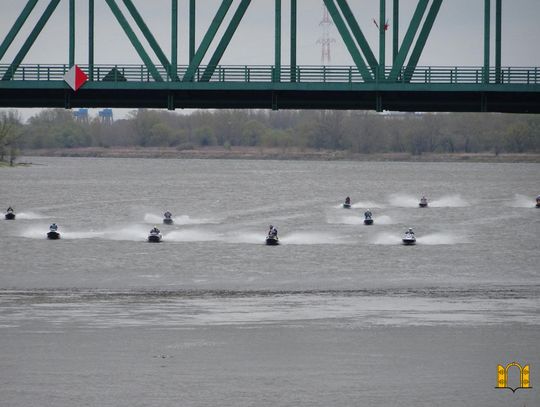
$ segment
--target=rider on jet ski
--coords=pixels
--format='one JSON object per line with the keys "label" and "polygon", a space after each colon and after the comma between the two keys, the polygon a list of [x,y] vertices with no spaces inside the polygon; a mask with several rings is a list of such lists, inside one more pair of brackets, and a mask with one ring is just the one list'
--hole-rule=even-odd
{"label": "rider on jet ski", "polygon": [[154,228],[149,232],[152,234],[159,234],[160,232],[160,231],[155,225]]}
{"label": "rider on jet ski", "polygon": [[351,201],[350,197],[347,196],[345,199],[345,203],[346,205],[350,205]]}
{"label": "rider on jet ski", "polygon": [[164,216],[166,219],[170,219],[172,217],[172,213],[170,211],[166,211],[164,214]]}
{"label": "rider on jet ski", "polygon": [[51,231],[55,231],[56,232],[58,228],[57,224],[55,223],[54,223],[50,225],[50,229]]}
{"label": "rider on jet ski", "polygon": [[272,225],[270,225],[269,228],[268,236],[275,237],[277,238],[277,233],[278,235],[277,229]]}
{"label": "rider on jet ski", "polygon": [[8,207],[6,212],[9,213],[13,213],[14,211],[12,207],[10,206]]}
{"label": "rider on jet ski", "polygon": [[370,209],[367,209],[365,213],[364,212],[365,219],[371,219],[372,217],[372,211],[371,213]]}
{"label": "rider on jet ski", "polygon": [[421,200],[420,198],[420,203],[423,204],[427,204],[427,198],[424,196],[422,196]]}
{"label": "rider on jet ski", "polygon": [[410,236],[414,237],[414,232],[412,228],[409,228],[405,234],[408,235],[412,235]]}

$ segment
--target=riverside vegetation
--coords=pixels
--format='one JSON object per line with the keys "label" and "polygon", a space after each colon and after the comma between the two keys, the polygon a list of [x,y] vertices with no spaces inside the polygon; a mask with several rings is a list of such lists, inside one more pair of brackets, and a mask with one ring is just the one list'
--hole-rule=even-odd
{"label": "riverside vegetation", "polygon": [[292,148],[298,151],[327,150],[357,154],[406,153],[416,156],[424,154],[485,153],[540,153],[540,116],[490,113],[411,113],[383,114],[361,111],[327,111],[199,110],[186,114],[144,109],[133,110],[125,118],[107,123],[94,116],[86,120],[76,120],[71,111],[60,109],[44,109],[23,123],[16,111],[0,111],[0,159],[13,161],[18,149],[48,149],[94,147],[165,147],[182,151],[214,146],[229,149],[240,146],[278,149],[285,152]]}

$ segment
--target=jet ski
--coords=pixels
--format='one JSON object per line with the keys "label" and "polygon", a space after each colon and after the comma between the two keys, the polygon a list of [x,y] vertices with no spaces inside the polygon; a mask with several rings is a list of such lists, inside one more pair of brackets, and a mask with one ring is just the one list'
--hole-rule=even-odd
{"label": "jet ski", "polygon": [[168,210],[164,215],[163,223],[168,225],[172,225],[174,222],[172,218],[172,215]]}
{"label": "jet ski", "polygon": [[58,227],[56,224],[56,223],[51,224],[51,225],[47,234],[47,238],[51,240],[55,240],[60,239],[60,234],[58,231]]}
{"label": "jet ski", "polygon": [[8,211],[5,215],[5,219],[8,220],[15,220],[16,216],[14,212],[10,211]]}
{"label": "jet ski", "polygon": [[372,225],[373,223],[372,213],[368,208],[364,214],[365,219],[364,220],[364,224],[367,225]]}
{"label": "jet ski", "polygon": [[343,202],[342,207],[346,209],[350,209],[351,208],[351,204],[349,203],[344,203]]}
{"label": "jet ski", "polygon": [[60,239],[60,234],[57,229],[58,228],[50,228],[49,232],[47,234],[47,238],[51,240],[56,240]]}
{"label": "jet ski", "polygon": [[267,235],[266,240],[266,245],[271,245],[271,246],[275,245],[279,245],[279,239],[277,236],[273,235]]}
{"label": "jet ski", "polygon": [[427,201],[420,201],[419,206],[419,207],[424,208],[428,207],[428,205]]}
{"label": "jet ski", "polygon": [[162,241],[162,234],[158,231],[152,231],[154,230],[150,231],[148,238],[148,242],[154,243],[158,243]]}
{"label": "jet ski", "polygon": [[536,207],[539,208],[540,208],[540,197],[537,197],[536,200]]}
{"label": "jet ski", "polygon": [[406,245],[415,245],[416,243],[416,239],[414,235],[415,234],[406,233],[402,240],[403,244]]}
{"label": "jet ski", "polygon": [[51,240],[56,240],[60,239],[60,233],[56,231],[52,230],[47,233],[47,238]]}

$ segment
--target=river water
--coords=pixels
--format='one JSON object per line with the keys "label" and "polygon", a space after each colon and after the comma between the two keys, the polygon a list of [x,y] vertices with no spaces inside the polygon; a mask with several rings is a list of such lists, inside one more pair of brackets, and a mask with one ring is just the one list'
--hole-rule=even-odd
{"label": "river water", "polygon": [[[539,405],[540,344],[540,210],[533,207],[539,190],[539,164],[314,162],[290,161],[31,158],[32,166],[0,170],[0,205],[16,207],[17,221],[0,221],[0,388],[5,405],[196,406],[356,405],[403,406],[520,406]],[[531,390],[496,390],[496,365],[514,362],[531,365]],[[281,246],[264,246],[264,237],[270,223],[278,228]],[[146,235],[155,224],[165,235],[162,244],[147,244]],[[414,228],[419,244],[410,247],[399,244],[407,227]],[[44,238],[51,222],[58,223],[63,238],[54,242]],[[364,227],[361,216],[369,207],[376,224]],[[160,225],[163,211],[172,211],[175,225]],[[419,196],[426,195],[431,203],[428,209],[417,208]],[[349,211],[339,205],[348,194],[354,205]],[[513,388],[520,384],[513,376],[509,378]]]}

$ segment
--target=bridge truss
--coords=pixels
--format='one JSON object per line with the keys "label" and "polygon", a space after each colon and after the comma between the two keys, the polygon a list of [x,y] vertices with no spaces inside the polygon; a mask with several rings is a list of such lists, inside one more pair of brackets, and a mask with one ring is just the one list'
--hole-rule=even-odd
{"label": "bridge truss", "polygon": [[[117,64],[96,64],[94,56],[95,0],[46,0],[47,6],[11,61],[2,61],[39,0],[28,0],[18,17],[0,43],[0,107],[100,107],[201,108],[339,109],[360,109],[410,111],[455,111],[540,112],[540,67],[501,67],[502,0],[495,0],[495,66],[490,66],[492,0],[484,0],[484,65],[477,67],[419,67],[418,63],[444,0],[418,0],[413,15],[401,41],[399,35],[400,0],[392,0],[392,64],[386,64],[386,6],[391,0],[380,0],[378,58],[369,44],[347,0],[322,0],[330,15],[354,63],[350,66],[302,66],[297,64],[297,0],[286,0],[289,7],[289,64],[282,64],[282,0],[274,0],[274,63],[270,65],[220,65],[221,60],[252,1],[263,0],[221,0],[205,33],[197,45],[196,38],[196,11],[201,2],[190,0],[186,24],[189,28],[187,64],[178,64],[178,0],[170,0],[170,20],[171,48],[168,56],[148,26],[143,16],[132,0],[103,0],[140,58],[141,65]],[[22,63],[61,1],[69,2],[69,43],[65,63],[42,65]],[[88,58],[83,65],[75,61],[75,15],[81,4],[88,9]],[[76,63],[88,75],[89,81],[75,93],[63,80],[63,75]],[[213,51],[209,52],[211,44],[218,42]],[[137,35],[133,25],[143,34]]]}

